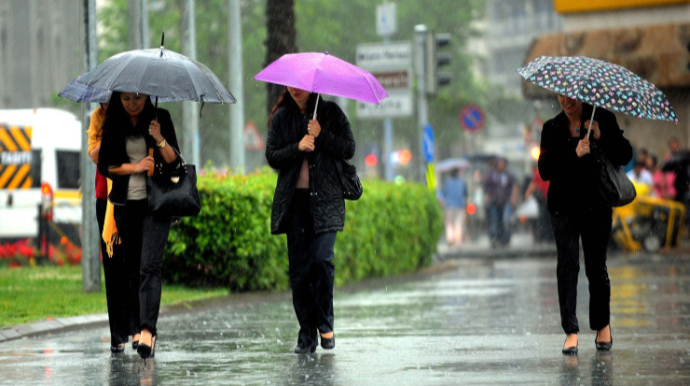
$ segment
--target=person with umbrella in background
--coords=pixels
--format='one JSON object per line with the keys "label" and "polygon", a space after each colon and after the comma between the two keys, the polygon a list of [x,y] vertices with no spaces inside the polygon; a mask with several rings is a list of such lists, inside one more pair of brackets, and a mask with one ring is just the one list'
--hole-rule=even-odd
{"label": "person with umbrella in background", "polygon": [[[128,300],[133,304],[140,303],[139,310],[135,311],[133,319],[141,333],[137,350],[142,358],[154,357],[157,337],[157,324],[161,295],[161,265],[171,223],[171,218],[152,214],[148,207],[146,183],[146,174],[155,162],[169,168],[177,167],[179,149],[172,121],[167,110],[154,108],[148,95],[113,91],[105,118],[98,162],[99,171],[113,181],[108,198],[114,206],[114,217],[117,233],[111,240],[122,239],[123,252],[129,285]],[[153,156],[149,155],[149,149],[153,149]]]}
{"label": "person with umbrella in background", "polygon": [[[559,94],[557,99],[563,111],[543,125],[538,166],[542,179],[550,182],[548,193],[548,208],[556,241],[558,258],[557,273],[561,325],[567,336],[562,351],[566,355],[577,354],[579,325],[576,314],[578,273],[580,268],[579,261],[579,240],[581,236],[584,253],[586,274],[589,281],[590,300],[589,313],[590,328],[597,331],[595,345],[598,350],[610,350],[612,343],[610,324],[610,282],[606,265],[606,254],[612,227],[612,208],[599,205],[596,199],[596,160],[590,155],[592,142],[601,151],[605,152],[614,165],[625,165],[632,157],[632,147],[619,127],[613,114],[603,109],[598,112],[596,120],[591,122],[587,119],[592,112],[592,106]],[[585,128],[591,128],[593,139],[587,140]]]}
{"label": "person with umbrella in background", "polygon": [[[292,289],[293,304],[300,327],[295,354],[314,352],[318,343],[316,331],[320,332],[321,347],[331,349],[335,347],[334,326],[333,295],[335,271],[334,260],[334,248],[337,232],[343,230],[345,219],[345,204],[339,174],[334,163],[352,158],[355,151],[355,143],[348,119],[336,103],[323,100],[316,109],[318,94],[287,86],[273,109],[268,122],[266,157],[270,166],[278,171],[278,179],[272,206],[271,234],[287,233],[290,284]],[[312,119],[312,111],[317,111]]]}

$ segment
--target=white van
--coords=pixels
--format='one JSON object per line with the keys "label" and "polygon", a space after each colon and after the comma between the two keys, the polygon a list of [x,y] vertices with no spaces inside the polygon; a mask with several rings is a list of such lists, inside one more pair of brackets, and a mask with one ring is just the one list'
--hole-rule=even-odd
{"label": "white van", "polygon": [[81,219],[80,173],[81,123],[77,116],[67,111],[51,108],[36,108],[38,109],[0,110],[0,240],[12,240],[37,237],[38,230],[39,205],[42,199],[42,188],[46,194],[53,193],[53,222],[58,233],[71,239],[78,237]]}

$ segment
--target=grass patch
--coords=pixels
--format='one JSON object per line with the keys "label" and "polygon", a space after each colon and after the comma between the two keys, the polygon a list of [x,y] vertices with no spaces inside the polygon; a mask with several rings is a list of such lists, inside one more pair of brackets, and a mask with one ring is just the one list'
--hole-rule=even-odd
{"label": "grass patch", "polygon": [[[4,269],[0,269],[0,328],[8,327],[42,320],[49,318],[65,317],[107,312],[104,278],[101,277],[101,291],[96,293],[82,293],[82,267],[64,267],[47,267]],[[193,289],[178,285],[164,285],[162,291],[162,304],[172,304],[227,295],[229,290],[223,288],[207,288]]]}

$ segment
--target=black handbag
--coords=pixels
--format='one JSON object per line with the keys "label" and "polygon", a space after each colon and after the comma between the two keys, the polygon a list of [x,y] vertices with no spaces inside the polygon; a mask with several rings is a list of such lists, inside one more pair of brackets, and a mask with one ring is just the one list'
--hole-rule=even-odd
{"label": "black handbag", "polygon": [[201,200],[196,186],[197,180],[197,176],[195,166],[186,164],[183,158],[173,146],[173,150],[177,153],[180,160],[176,168],[170,170],[164,165],[157,165],[154,175],[146,179],[147,181],[148,200],[149,208],[155,215],[171,217],[186,217],[195,216],[200,212],[201,206]]}
{"label": "black handbag", "polygon": [[356,167],[346,160],[334,160],[342,185],[344,198],[348,200],[357,200],[363,195],[363,188],[356,172]]}
{"label": "black handbag", "polygon": [[596,144],[592,143],[593,154],[595,158],[597,167],[597,183],[598,203],[606,207],[618,207],[626,205],[633,201],[636,197],[636,190],[632,182],[626,175],[621,166],[614,166],[609,159],[603,150],[597,148]]}

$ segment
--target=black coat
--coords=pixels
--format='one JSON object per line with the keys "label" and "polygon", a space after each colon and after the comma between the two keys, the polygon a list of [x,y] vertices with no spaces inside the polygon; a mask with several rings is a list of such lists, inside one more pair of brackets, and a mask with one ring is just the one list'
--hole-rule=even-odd
{"label": "black coat", "polygon": [[335,162],[352,158],[355,151],[355,143],[349,122],[337,104],[325,100],[318,103],[317,118],[322,130],[315,141],[315,151],[308,153],[298,150],[298,144],[307,133],[308,123],[312,116],[310,111],[303,115],[293,102],[276,110],[272,118],[267,136],[266,157],[270,166],[278,171],[278,179],[272,206],[271,223],[271,234],[286,233],[290,206],[297,183],[304,157],[307,157],[309,168],[309,179],[310,205],[315,234],[343,230],[345,219],[345,206],[342,187]]}
{"label": "black coat", "polygon": [[[126,203],[130,175],[115,175],[110,173],[109,169],[130,162],[126,149],[126,142],[127,136],[124,130],[111,129],[104,131],[99,152],[98,167],[101,174],[112,180],[112,188],[107,199],[114,205],[125,205]],[[159,150],[151,136],[147,134],[149,125],[152,118],[142,115],[137,123],[136,131],[142,133],[147,143],[147,148],[154,148],[154,156],[155,164],[166,169],[178,167],[179,159],[171,164],[166,164]],[[169,112],[159,108],[157,114],[157,118],[161,128],[161,135],[165,138],[167,145],[179,150],[174,128]]]}
{"label": "black coat", "polygon": [[[578,159],[575,149],[580,139],[584,139],[587,133],[584,123],[591,117],[592,106],[584,103],[579,138],[571,138],[568,117],[562,112],[544,124],[541,136],[540,152],[538,167],[541,178],[546,181],[550,181],[547,200],[549,212],[555,212],[559,211],[570,212],[597,205],[596,200],[596,189],[598,181],[597,168],[593,154],[588,154]],[[619,128],[614,114],[606,110],[598,108],[593,119],[598,122],[601,133],[600,140],[595,140],[593,134],[590,137],[590,143],[594,143],[597,148],[604,151],[614,165],[626,165],[632,157],[632,148],[628,140],[623,137],[623,131]]]}

